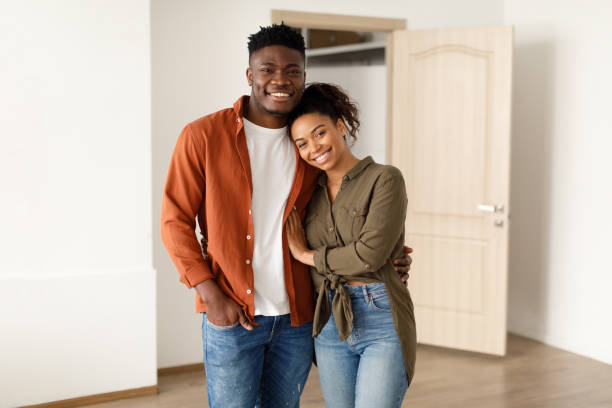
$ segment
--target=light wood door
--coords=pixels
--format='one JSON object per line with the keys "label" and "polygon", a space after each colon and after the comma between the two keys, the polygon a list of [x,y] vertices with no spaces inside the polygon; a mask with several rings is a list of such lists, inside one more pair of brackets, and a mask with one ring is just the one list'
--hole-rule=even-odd
{"label": "light wood door", "polygon": [[391,131],[390,161],[402,170],[406,181],[409,201],[406,228],[406,243],[415,249],[409,286],[415,305],[418,341],[422,343],[500,355],[505,354],[506,338],[509,179],[510,171],[510,128],[513,27],[488,27],[484,28],[410,31],[393,31],[392,43]]}

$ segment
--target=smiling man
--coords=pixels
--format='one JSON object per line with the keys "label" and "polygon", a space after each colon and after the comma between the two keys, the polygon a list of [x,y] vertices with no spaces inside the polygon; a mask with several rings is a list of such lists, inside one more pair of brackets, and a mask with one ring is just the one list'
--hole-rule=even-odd
{"label": "smiling man", "polygon": [[[232,108],[222,110],[188,123],[179,136],[169,167],[162,203],[162,239],[186,286],[196,290],[196,310],[203,314],[202,330],[208,399],[210,407],[296,407],[310,369],[313,355],[312,326],[314,307],[311,279],[307,267],[291,258],[283,225],[293,207],[303,215],[314,188],[318,171],[301,161],[286,128],[287,115],[300,100],[305,84],[305,44],[301,35],[284,24],[264,28],[249,37],[249,65],[246,74],[252,95],[239,98]],[[195,233],[196,221],[203,235],[201,248]],[[404,260],[403,272],[409,270],[409,260]]]}

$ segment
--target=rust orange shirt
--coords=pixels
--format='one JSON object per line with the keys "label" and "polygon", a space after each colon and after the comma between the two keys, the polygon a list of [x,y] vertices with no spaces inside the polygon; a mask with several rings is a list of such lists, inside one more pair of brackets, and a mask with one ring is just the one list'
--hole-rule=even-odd
{"label": "rust orange shirt", "polygon": [[[170,163],[163,195],[161,227],[162,240],[180,275],[180,279],[189,289],[208,279],[215,279],[221,289],[241,306],[249,318],[253,319],[254,307],[253,271],[251,264],[253,253],[253,240],[246,237],[253,235],[253,221],[251,212],[252,182],[250,161],[242,119],[249,97],[244,95],[235,103],[233,108],[222,110],[196,120],[185,127],[178,138]],[[312,284],[308,267],[296,261],[290,255],[286,237],[283,233],[283,252],[285,285],[289,300],[292,326],[312,322],[314,309]],[[296,148],[296,171],[283,218],[283,223],[294,205],[303,217],[314,188],[319,171],[301,161]],[[207,246],[205,258],[195,232],[196,217]],[[196,292],[196,312],[206,312],[205,304]]]}

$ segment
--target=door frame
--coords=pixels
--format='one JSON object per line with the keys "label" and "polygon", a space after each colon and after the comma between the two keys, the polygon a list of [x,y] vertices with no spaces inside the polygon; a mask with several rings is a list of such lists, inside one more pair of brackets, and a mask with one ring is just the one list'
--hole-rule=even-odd
{"label": "door frame", "polygon": [[382,32],[386,33],[385,59],[386,71],[386,120],[385,143],[385,160],[388,164],[391,160],[392,142],[392,111],[391,106],[393,98],[393,31],[398,30],[406,30],[407,23],[405,19],[399,19],[333,14],[305,12],[287,10],[271,9],[271,24],[279,24],[283,23],[289,26],[303,28],[324,29],[341,31]]}

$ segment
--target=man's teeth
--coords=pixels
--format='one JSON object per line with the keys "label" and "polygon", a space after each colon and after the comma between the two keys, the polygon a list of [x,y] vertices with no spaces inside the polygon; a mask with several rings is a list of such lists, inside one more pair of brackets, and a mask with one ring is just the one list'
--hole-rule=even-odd
{"label": "man's teeth", "polygon": [[287,97],[290,95],[287,93],[275,92],[277,93],[270,93],[270,95],[280,97]]}

